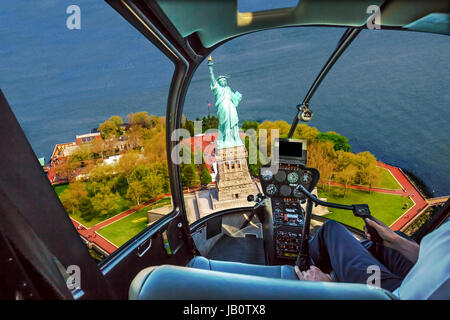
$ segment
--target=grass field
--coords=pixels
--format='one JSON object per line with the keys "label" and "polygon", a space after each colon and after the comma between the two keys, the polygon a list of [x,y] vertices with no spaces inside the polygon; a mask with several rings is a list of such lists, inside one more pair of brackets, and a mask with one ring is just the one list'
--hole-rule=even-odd
{"label": "grass field", "polygon": [[119,247],[125,243],[147,227],[148,220],[147,217],[147,213],[149,209],[154,209],[170,204],[170,198],[165,198],[158,201],[153,204],[142,209],[126,217],[99,230],[98,233]]}
{"label": "grass field", "polygon": [[55,191],[59,198],[60,196],[69,186],[69,184],[62,184],[60,185],[54,186],[54,189]]}
{"label": "grass field", "polygon": [[[319,189],[318,195],[322,198],[327,198],[327,201],[344,204],[368,204],[373,216],[382,221],[387,225],[391,224],[407,210],[403,208],[406,203],[410,209],[414,202],[407,197],[378,193],[347,189],[347,196],[344,198],[337,194],[339,187],[331,187],[330,191],[326,188]],[[363,228],[364,224],[363,220],[354,216],[351,211],[329,208],[330,214],[324,216],[354,227],[361,229]]]}
{"label": "grass field", "polygon": [[399,189],[401,189],[401,187],[396,180],[389,171],[388,169],[383,168],[379,168],[382,178],[381,183],[378,185],[373,186],[376,187],[394,190]]}

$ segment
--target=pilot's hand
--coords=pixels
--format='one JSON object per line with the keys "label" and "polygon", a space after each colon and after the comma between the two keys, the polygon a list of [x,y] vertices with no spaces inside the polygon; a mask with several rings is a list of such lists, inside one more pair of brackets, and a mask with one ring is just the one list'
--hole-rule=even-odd
{"label": "pilot's hand", "polygon": [[331,282],[333,281],[330,275],[322,272],[319,268],[315,266],[312,266],[306,271],[301,272],[297,265],[296,267],[295,265],[295,271],[297,275],[300,280],[311,281],[320,281]]}
{"label": "pilot's hand", "polygon": [[[368,225],[374,228],[382,240],[382,244],[386,247],[393,249],[394,249],[398,241],[399,235],[398,235],[382,222],[380,220],[373,218],[376,221],[366,218],[365,220]],[[366,227],[364,227],[365,234],[368,239],[372,241],[371,236],[368,232]]]}

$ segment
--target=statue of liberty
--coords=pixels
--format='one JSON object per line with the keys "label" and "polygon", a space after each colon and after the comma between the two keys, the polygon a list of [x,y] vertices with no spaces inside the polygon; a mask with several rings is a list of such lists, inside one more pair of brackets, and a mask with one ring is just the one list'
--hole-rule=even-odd
{"label": "statue of liberty", "polygon": [[208,63],[211,79],[211,89],[215,96],[219,126],[218,138],[216,144],[216,148],[219,149],[239,146],[243,145],[242,140],[240,139],[238,123],[239,121],[236,108],[241,100],[243,95],[237,91],[233,93],[231,89],[227,84],[227,76],[220,76],[216,79],[214,75],[212,58],[208,57]]}

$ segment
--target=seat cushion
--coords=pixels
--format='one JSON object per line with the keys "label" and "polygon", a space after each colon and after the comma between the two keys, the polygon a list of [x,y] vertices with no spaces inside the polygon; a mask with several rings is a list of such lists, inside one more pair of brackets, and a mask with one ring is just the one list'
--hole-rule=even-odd
{"label": "seat cushion", "polygon": [[230,300],[267,300],[271,299],[288,300],[296,299],[301,300],[332,299],[361,299],[365,300],[380,299],[396,299],[392,294],[382,289],[371,288],[364,284],[356,284],[321,282],[278,279],[257,276],[207,270],[167,265],[145,268],[134,279],[130,287],[129,298],[140,300],[210,300]]}
{"label": "seat cushion", "polygon": [[187,267],[216,271],[239,274],[250,275],[270,278],[294,280],[299,280],[295,272],[294,267],[289,265],[273,266],[258,265],[234,262],[211,260],[201,256],[196,256],[188,263]]}

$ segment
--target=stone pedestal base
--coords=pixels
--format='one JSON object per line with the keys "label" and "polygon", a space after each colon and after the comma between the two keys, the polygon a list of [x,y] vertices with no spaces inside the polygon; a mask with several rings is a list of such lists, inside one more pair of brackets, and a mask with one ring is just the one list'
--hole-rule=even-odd
{"label": "stone pedestal base", "polygon": [[250,194],[255,194],[257,191],[254,183],[250,175],[247,164],[246,159],[247,152],[244,146],[230,148],[216,149],[217,175],[216,179],[217,195],[217,201],[213,201],[214,209],[225,206],[229,208],[228,203],[229,201],[232,207],[244,206],[248,206],[247,197]]}

